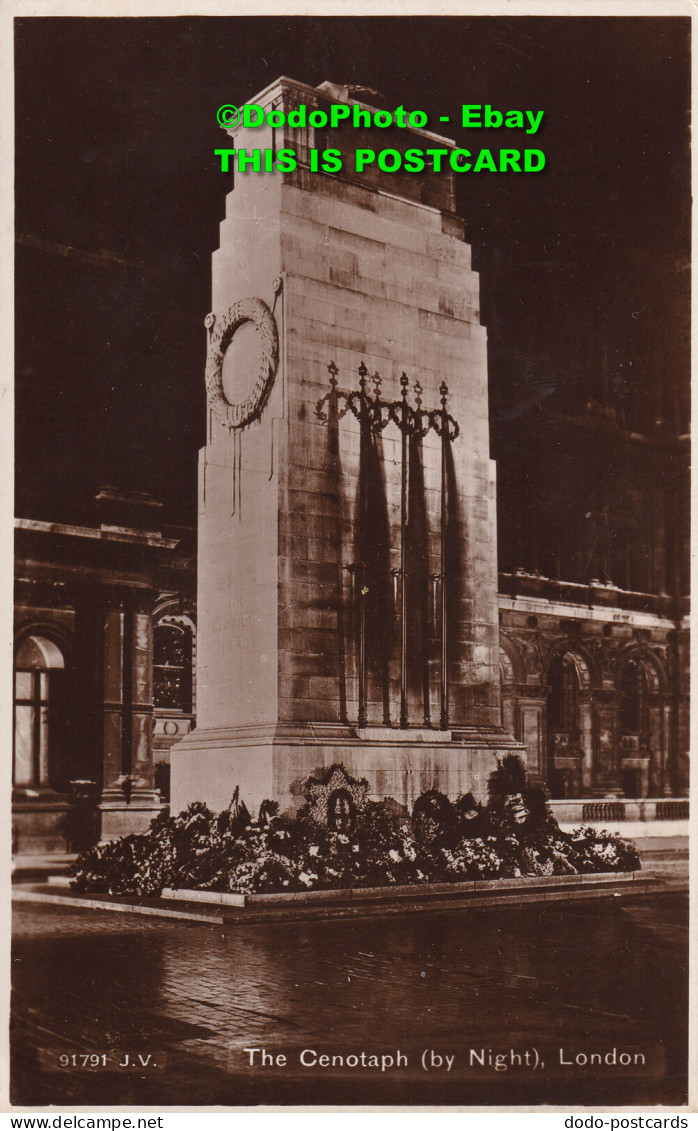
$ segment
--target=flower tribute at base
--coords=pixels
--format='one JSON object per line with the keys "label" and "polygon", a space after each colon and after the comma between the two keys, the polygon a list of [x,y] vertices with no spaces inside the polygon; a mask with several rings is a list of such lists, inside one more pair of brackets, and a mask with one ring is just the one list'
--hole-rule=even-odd
{"label": "flower tribute at base", "polygon": [[264,801],[256,818],[252,818],[237,790],[228,809],[216,815],[197,801],[177,816],[158,815],[145,834],[127,836],[84,852],[73,866],[73,888],[78,891],[159,896],[164,888],[247,893],[294,892],[517,877],[632,871],[641,866],[635,845],[612,833],[581,826],[568,835],[559,828],[542,787],[528,786],[524,764],[517,754],[506,755],[489,778],[487,806],[480,806],[469,792],[454,803],[436,789],[425,791],[417,798],[411,814],[394,799],[367,800],[368,782],[352,779],[342,765],[335,765],[306,783],[306,803],[295,816],[279,815],[277,801]]}

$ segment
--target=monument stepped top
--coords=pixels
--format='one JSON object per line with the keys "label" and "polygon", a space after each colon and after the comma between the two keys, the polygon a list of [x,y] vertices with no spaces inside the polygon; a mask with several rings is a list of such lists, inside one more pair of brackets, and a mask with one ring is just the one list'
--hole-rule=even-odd
{"label": "monument stepped top", "polygon": [[356,84],[346,85],[336,84],[327,80],[317,86],[317,90],[338,101],[355,101],[383,109],[389,109],[385,96],[371,87]]}
{"label": "monument stepped top", "polygon": [[[280,90],[292,89],[313,99],[321,98],[336,102],[352,102],[375,111],[381,109],[394,110],[384,95],[367,85],[351,84],[338,84],[326,79],[319,86],[313,86],[296,79],[281,75],[260,91],[243,101],[239,105],[269,105]],[[408,130],[398,131],[402,133],[408,132],[416,136],[449,148],[456,148],[455,140],[427,129],[411,125]],[[243,128],[239,122],[232,126],[223,128],[231,137]],[[387,138],[391,129],[382,129],[377,132]],[[421,108],[409,105],[405,109],[414,110]]]}

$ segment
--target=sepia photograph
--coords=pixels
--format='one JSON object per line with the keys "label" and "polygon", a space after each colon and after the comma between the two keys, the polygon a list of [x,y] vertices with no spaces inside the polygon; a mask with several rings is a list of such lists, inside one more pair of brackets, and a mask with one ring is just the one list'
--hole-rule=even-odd
{"label": "sepia photograph", "polygon": [[14,20],[15,152],[15,445],[10,1104],[27,1108],[303,1106],[623,1109],[688,1106],[691,19],[677,14],[558,15],[534,15],[153,15],[17,15]]}

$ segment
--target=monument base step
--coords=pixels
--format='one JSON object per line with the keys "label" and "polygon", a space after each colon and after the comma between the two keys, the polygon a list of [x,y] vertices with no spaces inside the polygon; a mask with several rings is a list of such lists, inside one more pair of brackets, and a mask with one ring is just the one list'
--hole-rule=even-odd
{"label": "monument base step", "polygon": [[471,790],[478,800],[486,800],[488,775],[496,768],[497,757],[516,750],[525,758],[525,747],[502,731],[481,729],[444,732],[421,730],[393,732],[392,728],[370,728],[370,737],[338,727],[334,733],[328,728],[313,735],[312,723],[299,727],[296,736],[286,724],[278,733],[265,728],[196,729],[171,749],[171,812],[179,812],[191,802],[202,801],[215,811],[226,809],[237,786],[251,813],[255,814],[264,799],[278,800],[281,812],[295,811],[303,804],[306,779],[340,762],[352,777],[368,779],[370,797],[378,801],[390,796],[410,809],[419,794],[434,787],[453,799]]}
{"label": "monument base step", "polygon": [[134,790],[128,800],[120,789],[106,789],[103,793],[99,808],[101,815],[101,834],[100,843],[106,843],[126,835],[143,833],[147,831],[153,818],[157,816],[165,806],[161,800],[159,792],[155,790]]}
{"label": "monument base step", "polygon": [[49,884],[24,885],[14,888],[13,901],[95,911],[111,911],[188,921],[230,925],[279,920],[368,917],[490,908],[527,903],[572,903],[593,899],[639,898],[646,895],[687,890],[687,883],[660,877],[650,871],[613,874],[604,873],[579,876],[538,877],[470,882],[458,884],[426,884],[366,889],[349,889],[301,893],[245,895],[166,890],[162,898],[68,892]]}

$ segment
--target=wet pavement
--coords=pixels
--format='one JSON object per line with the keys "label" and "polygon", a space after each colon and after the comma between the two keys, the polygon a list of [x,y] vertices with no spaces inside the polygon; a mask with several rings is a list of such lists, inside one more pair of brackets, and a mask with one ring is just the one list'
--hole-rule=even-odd
{"label": "wet pavement", "polygon": [[12,1058],[12,1102],[18,1104],[240,1105],[261,1103],[376,1104],[387,1103],[620,1105],[686,1102],[688,902],[684,892],[625,899],[606,898],[577,904],[486,908],[371,919],[213,926],[49,906],[18,905],[14,920]]}

